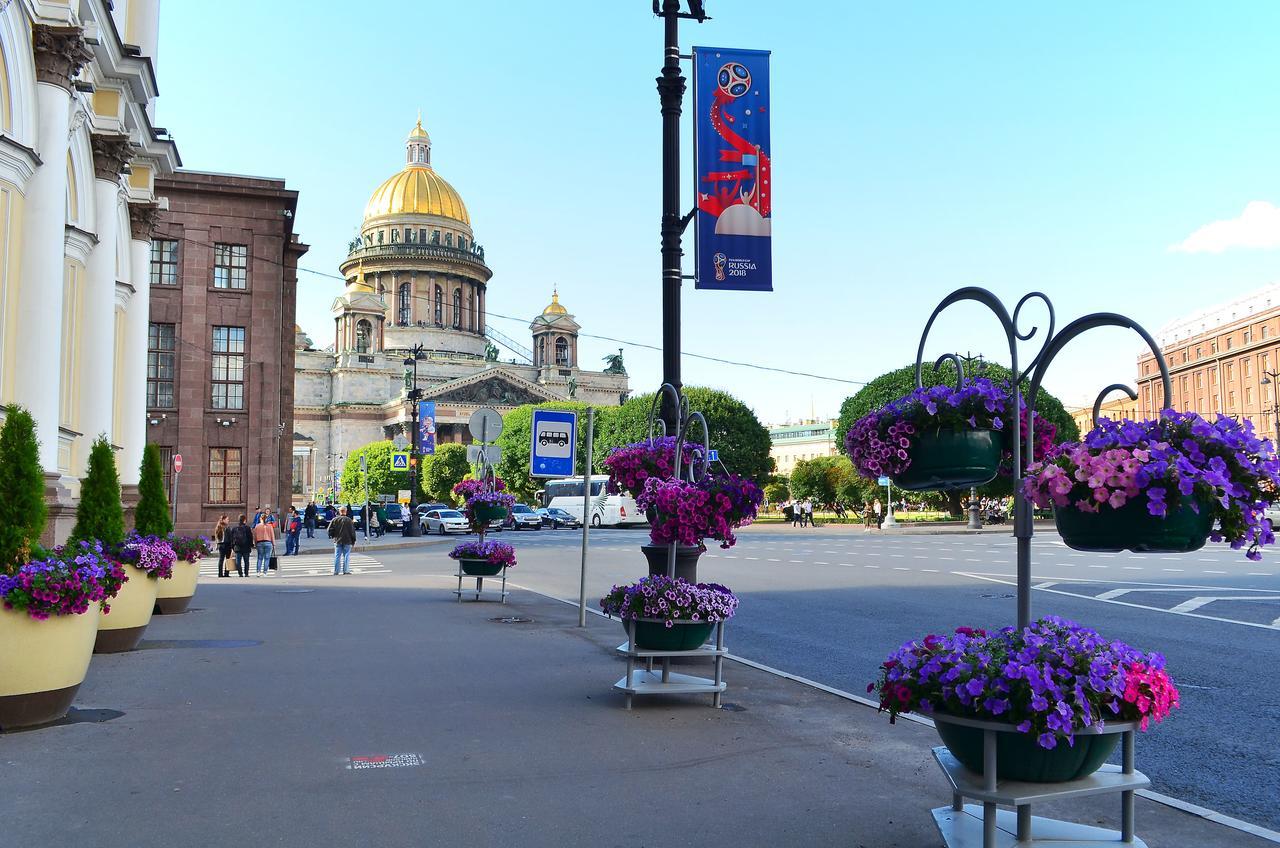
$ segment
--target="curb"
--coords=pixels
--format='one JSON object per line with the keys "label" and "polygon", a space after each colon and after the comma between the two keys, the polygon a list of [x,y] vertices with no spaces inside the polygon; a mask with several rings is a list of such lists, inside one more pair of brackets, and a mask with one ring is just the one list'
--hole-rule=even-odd
{"label": "curb", "polygon": [[418,541],[411,541],[382,544],[362,544],[358,542],[353,548],[353,552],[362,553],[374,553],[380,551],[402,550],[423,547],[430,547],[448,543],[451,540],[447,537],[442,539],[429,538]]}

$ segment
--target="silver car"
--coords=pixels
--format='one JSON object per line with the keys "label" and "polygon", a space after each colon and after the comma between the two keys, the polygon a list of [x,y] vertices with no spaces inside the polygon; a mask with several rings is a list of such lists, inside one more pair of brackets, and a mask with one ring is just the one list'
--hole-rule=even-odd
{"label": "silver car", "polygon": [[422,529],[425,534],[436,533],[440,535],[445,535],[449,533],[467,533],[471,528],[466,518],[460,511],[453,509],[436,509],[427,511],[422,517]]}

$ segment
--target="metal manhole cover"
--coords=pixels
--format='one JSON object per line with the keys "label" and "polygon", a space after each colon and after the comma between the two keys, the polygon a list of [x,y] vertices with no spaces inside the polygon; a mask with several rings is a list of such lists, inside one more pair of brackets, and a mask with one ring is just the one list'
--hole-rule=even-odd
{"label": "metal manhole cover", "polygon": [[496,617],[488,619],[492,622],[508,624],[533,623],[533,619],[519,616],[508,616],[504,617]]}

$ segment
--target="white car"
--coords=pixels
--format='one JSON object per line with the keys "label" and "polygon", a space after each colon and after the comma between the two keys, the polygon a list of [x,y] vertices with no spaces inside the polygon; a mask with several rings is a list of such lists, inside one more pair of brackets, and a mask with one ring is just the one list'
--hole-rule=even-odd
{"label": "white car", "polygon": [[467,533],[471,528],[466,518],[460,511],[453,509],[436,509],[427,511],[422,517],[422,529],[425,534],[436,533],[443,536],[449,533]]}
{"label": "white car", "polygon": [[1280,529],[1280,501],[1266,506],[1264,510],[1264,517],[1271,520],[1274,528]]}

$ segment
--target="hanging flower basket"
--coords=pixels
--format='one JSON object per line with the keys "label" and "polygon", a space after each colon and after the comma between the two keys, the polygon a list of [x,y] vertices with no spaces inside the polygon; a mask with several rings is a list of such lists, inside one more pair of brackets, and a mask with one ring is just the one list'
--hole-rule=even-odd
{"label": "hanging flower basket", "polygon": [[510,544],[498,541],[468,541],[455,546],[448,556],[459,562],[460,567],[464,574],[477,577],[494,576],[500,573],[504,567],[511,567],[516,565],[514,549]]}
{"label": "hanging flower basket", "polygon": [[1114,749],[1117,734],[1135,728],[1146,731],[1152,721],[1161,722],[1179,703],[1179,693],[1166,673],[1162,655],[1142,652],[1117,641],[1105,639],[1095,631],[1055,617],[1045,617],[1021,631],[1008,627],[994,633],[967,627],[957,628],[953,636],[932,635],[905,643],[882,664],[878,680],[866,687],[879,695],[881,710],[889,712],[891,722],[901,713],[918,712],[931,716],[945,745],[967,769],[983,773],[983,730],[997,730],[997,774],[1002,779],[1047,782],[1074,780],[1096,771]]}
{"label": "hanging flower basket", "polygon": [[490,503],[474,503],[471,507],[475,522],[486,524],[493,521],[505,519],[508,513],[508,507],[502,504]]}
{"label": "hanging flower basket", "polygon": [[1183,503],[1160,517],[1150,513],[1148,499],[1140,497],[1119,508],[1085,512],[1070,506],[1055,509],[1055,522],[1065,544],[1075,550],[1093,552],[1115,552],[1126,550],[1142,553],[1183,553],[1198,550],[1204,546],[1212,531],[1213,519],[1209,502],[1203,498]]}
{"label": "hanging flower basket", "polygon": [[1263,511],[1280,486],[1280,463],[1268,441],[1255,437],[1250,423],[1222,417],[1212,423],[1194,413],[1164,410],[1158,419],[1138,422],[1105,420],[1079,444],[1068,445],[1051,461],[1031,466],[1023,483],[1025,496],[1039,508],[1053,507],[1058,528],[1069,547],[1089,551],[1184,552],[1200,549],[1207,539],[1228,541],[1234,549],[1246,548],[1246,558],[1260,560],[1262,547],[1274,543],[1274,532]]}
{"label": "hanging flower basket", "polygon": [[952,430],[943,429],[930,433],[921,433],[911,438],[910,465],[894,478],[894,485],[908,491],[932,491],[985,485],[997,476],[1002,458],[1002,437],[990,429]]}

